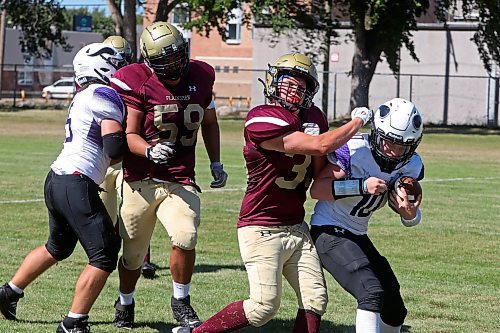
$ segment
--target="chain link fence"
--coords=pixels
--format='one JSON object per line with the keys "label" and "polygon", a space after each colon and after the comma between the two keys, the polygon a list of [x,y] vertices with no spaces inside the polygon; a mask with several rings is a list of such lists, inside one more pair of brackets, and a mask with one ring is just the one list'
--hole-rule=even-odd
{"label": "chain link fence", "polygon": [[[491,127],[500,127],[498,116],[499,96],[499,77],[420,74],[402,74],[376,73],[371,81],[369,97],[370,108],[374,109],[387,100],[396,97],[405,98],[415,103],[423,115],[425,123],[440,125],[457,125]],[[67,107],[71,98],[70,94],[59,95],[57,99],[42,98],[42,89],[60,79],[73,76],[72,67],[37,66],[31,65],[2,65],[1,104],[16,108],[23,107],[46,108],[50,106]],[[220,116],[226,117],[241,118],[254,106],[264,103],[263,86],[259,79],[265,79],[265,70],[229,68],[216,68],[216,82],[214,88],[214,98]],[[322,108],[326,103],[326,113],[330,121],[348,117],[350,113],[349,104],[351,85],[351,78],[348,73],[329,72],[327,102],[323,104],[323,73],[319,72],[320,89],[315,98],[315,104]]]}

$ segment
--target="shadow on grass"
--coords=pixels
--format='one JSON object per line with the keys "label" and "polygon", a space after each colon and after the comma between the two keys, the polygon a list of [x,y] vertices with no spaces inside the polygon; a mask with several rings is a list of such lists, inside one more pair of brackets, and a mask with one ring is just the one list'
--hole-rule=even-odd
{"label": "shadow on grass", "polygon": [[[194,268],[194,273],[211,273],[226,269],[230,270],[245,271],[245,269],[244,265],[214,265],[200,264],[196,264]],[[159,277],[158,272],[163,271],[170,270],[169,266],[160,266],[152,263],[156,270],[158,274],[153,278],[155,279]]]}
{"label": "shadow on grass", "polygon": [[[252,326],[239,330],[238,332],[244,332],[248,333],[253,332],[266,333],[270,332],[275,333],[288,333],[293,331],[294,320],[273,320],[262,327],[257,328]],[[146,328],[154,330],[159,333],[170,333],[177,324],[167,323],[159,321],[149,322],[139,322],[141,321],[135,323],[134,328]],[[351,333],[355,333],[355,325],[350,325],[336,324],[330,321],[322,321],[321,324],[320,332]],[[48,321],[18,320],[19,323],[34,324],[54,324],[55,327],[61,321]],[[98,326],[103,325],[108,326],[113,324],[111,322],[99,321],[96,322],[90,321],[91,326]],[[411,326],[403,325],[401,333],[411,333]],[[122,330],[115,329],[121,332]]]}

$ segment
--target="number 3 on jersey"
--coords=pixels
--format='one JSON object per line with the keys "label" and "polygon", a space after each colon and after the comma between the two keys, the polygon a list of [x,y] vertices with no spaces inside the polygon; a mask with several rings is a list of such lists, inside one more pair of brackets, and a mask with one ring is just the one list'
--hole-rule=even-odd
{"label": "number 3 on jersey", "polygon": [[[304,162],[300,164],[295,164],[291,170],[293,172],[297,175],[291,180],[287,180],[283,177],[277,178],[275,182],[280,188],[289,189],[295,189],[305,178],[308,166],[311,164],[311,155],[304,155]],[[286,154],[286,156],[293,158],[294,154]]]}

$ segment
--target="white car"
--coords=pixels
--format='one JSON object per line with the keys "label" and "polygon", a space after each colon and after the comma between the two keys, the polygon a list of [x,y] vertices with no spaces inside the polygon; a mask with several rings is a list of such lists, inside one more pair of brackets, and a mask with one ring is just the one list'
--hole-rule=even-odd
{"label": "white car", "polygon": [[42,91],[42,97],[50,99],[53,98],[61,98],[63,99],[68,98],[72,98],[74,94],[75,88],[75,82],[73,77],[62,77],[61,79],[55,82],[51,85],[44,87]]}

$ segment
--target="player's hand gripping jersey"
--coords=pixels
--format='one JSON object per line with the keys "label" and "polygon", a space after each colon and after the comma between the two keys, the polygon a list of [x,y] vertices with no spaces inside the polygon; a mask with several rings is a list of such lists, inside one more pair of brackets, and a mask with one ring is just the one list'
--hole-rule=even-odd
{"label": "player's hand gripping jersey", "polygon": [[[361,178],[376,177],[385,180],[387,184],[391,184],[401,176],[409,176],[420,181],[424,176],[424,167],[420,156],[416,153],[411,157],[407,163],[403,163],[399,165],[390,173],[382,172],[379,166],[374,159],[370,147],[368,134],[358,134],[351,139],[348,143],[327,156],[330,163],[337,164],[346,174],[346,178]],[[349,197],[331,201],[323,200],[317,202],[313,216],[312,215],[311,225],[332,225],[341,227],[355,234],[367,234],[368,222],[374,211],[382,207],[387,201],[388,191],[382,195],[374,195],[366,194],[362,196]]]}
{"label": "player's hand gripping jersey", "polygon": [[214,107],[212,100],[212,90],[215,77],[215,71],[209,64],[191,59],[188,71],[177,85],[167,87],[161,83],[146,64],[133,64],[120,69],[112,79],[112,85],[118,92],[127,106],[144,113],[141,136],[145,138],[147,142],[153,145],[159,142],[166,142],[175,143],[175,156],[165,164],[155,163],[144,157],[127,152],[123,160],[124,177],[127,182],[150,178],[196,186],[195,181],[195,148],[198,130],[203,119],[205,109]]}
{"label": "player's hand gripping jersey", "polygon": [[244,132],[245,143],[243,151],[248,174],[247,189],[242,204],[238,221],[238,227],[250,225],[291,225],[303,222],[305,212],[303,206],[306,199],[306,192],[312,178],[311,156],[298,154],[286,154],[282,152],[264,149],[259,146],[261,142],[278,137],[290,132],[301,131],[313,135],[318,135],[328,130],[328,125],[324,115],[316,106],[311,106],[308,110],[302,111],[301,117],[288,111],[280,106],[262,105],[254,108],[247,115]]}
{"label": "player's hand gripping jersey", "polygon": [[108,167],[110,163],[110,159],[104,152],[101,131],[101,121],[107,119],[115,120],[120,123],[124,123],[125,111],[124,106],[119,96],[115,90],[108,86],[100,84],[91,84],[91,85],[77,93],[70,105],[65,127],[66,135],[63,150],[54,162],[51,167],[54,172],[59,175],[78,173],[84,174],[89,177],[97,184],[102,184]]}

